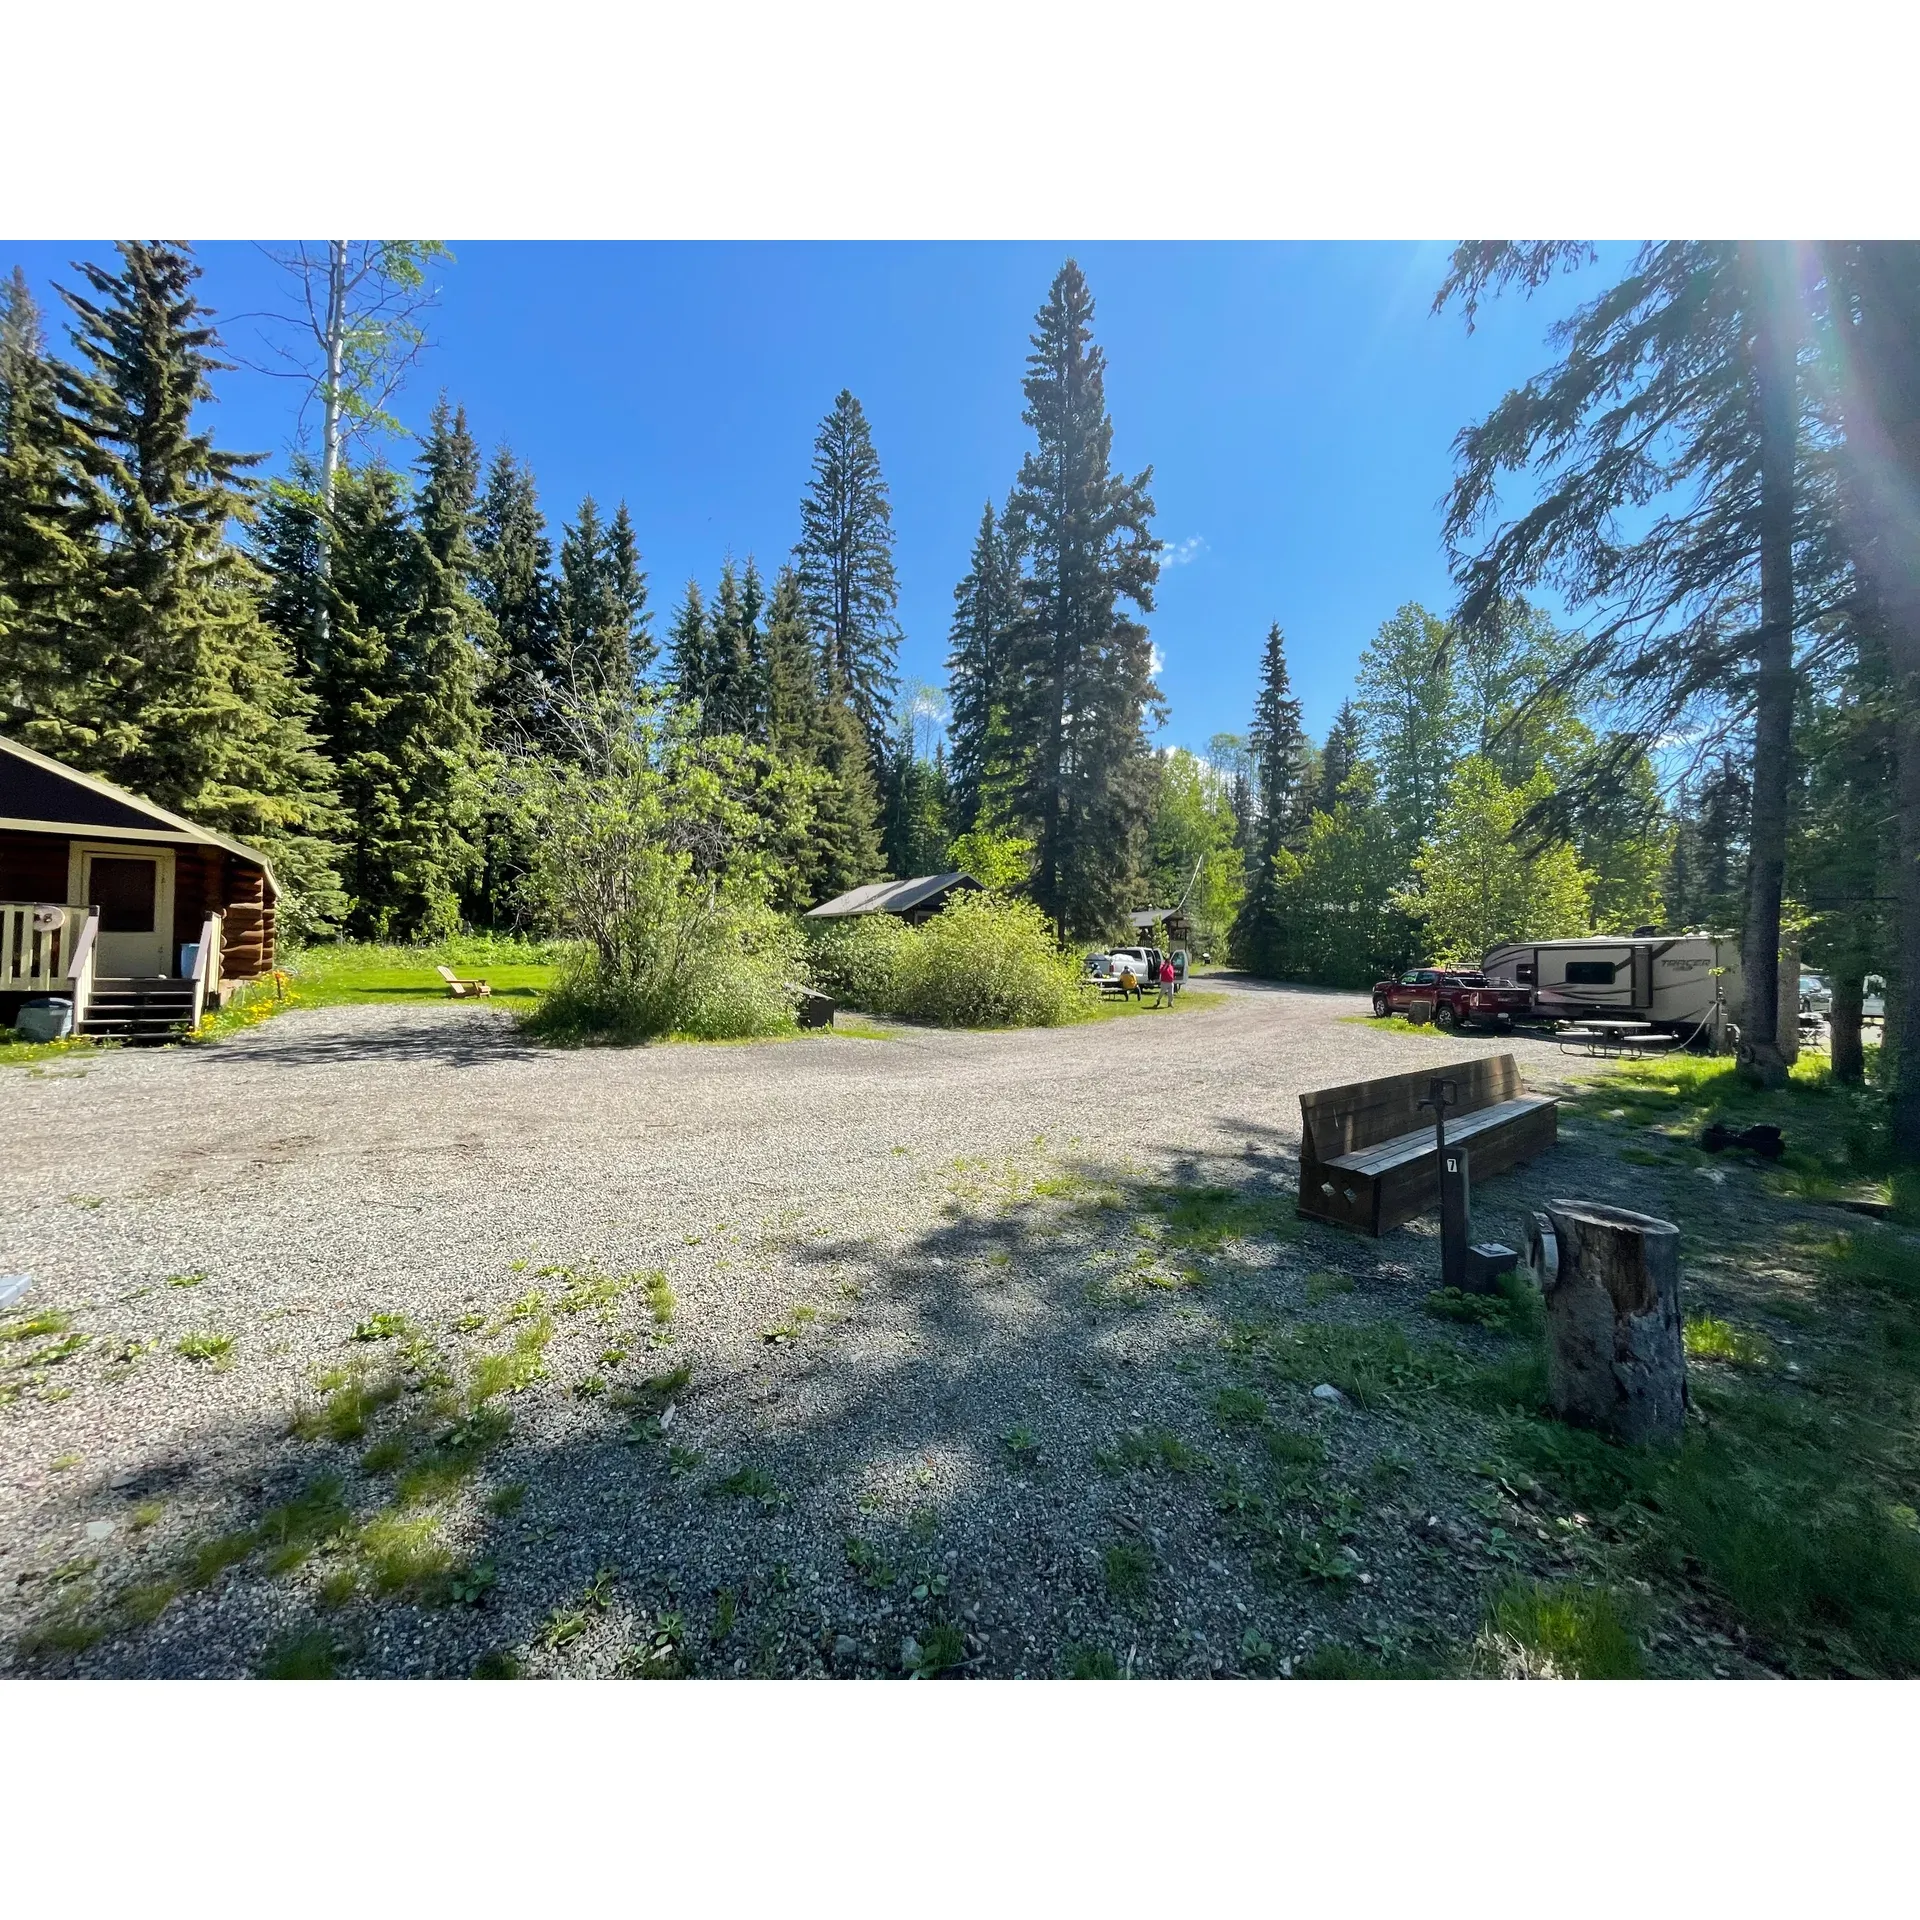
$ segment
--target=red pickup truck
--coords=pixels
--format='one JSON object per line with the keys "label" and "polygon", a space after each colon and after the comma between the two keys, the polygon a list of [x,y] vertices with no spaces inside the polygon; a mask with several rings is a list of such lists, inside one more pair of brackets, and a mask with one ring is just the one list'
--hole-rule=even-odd
{"label": "red pickup truck", "polygon": [[1445,1031],[1463,1027],[1474,1021],[1484,1021],[1502,1030],[1510,1026],[1515,1017],[1531,1012],[1531,989],[1490,984],[1482,972],[1421,967],[1377,984],[1372,993],[1373,1012],[1377,1017],[1406,1012],[1416,999],[1430,1004],[1433,1023]]}

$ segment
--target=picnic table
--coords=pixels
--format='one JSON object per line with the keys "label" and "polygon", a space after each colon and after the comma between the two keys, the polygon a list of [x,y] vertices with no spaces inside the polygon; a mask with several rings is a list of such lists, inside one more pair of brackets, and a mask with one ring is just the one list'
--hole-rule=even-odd
{"label": "picnic table", "polygon": [[1656,1030],[1649,1021],[1597,1018],[1579,1025],[1562,1028],[1555,1034],[1563,1053],[1578,1053],[1595,1058],[1617,1058],[1662,1052],[1678,1044],[1678,1036]]}

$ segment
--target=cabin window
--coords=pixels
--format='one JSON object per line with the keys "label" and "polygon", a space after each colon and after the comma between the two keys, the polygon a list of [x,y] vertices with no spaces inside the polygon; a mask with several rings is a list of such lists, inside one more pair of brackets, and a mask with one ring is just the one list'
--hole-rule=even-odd
{"label": "cabin window", "polygon": [[1610,961],[1572,961],[1567,964],[1565,975],[1566,983],[1570,985],[1612,985],[1616,979],[1617,963]]}
{"label": "cabin window", "polygon": [[94,857],[89,864],[88,904],[100,908],[100,933],[141,933],[154,931],[157,870],[154,860]]}

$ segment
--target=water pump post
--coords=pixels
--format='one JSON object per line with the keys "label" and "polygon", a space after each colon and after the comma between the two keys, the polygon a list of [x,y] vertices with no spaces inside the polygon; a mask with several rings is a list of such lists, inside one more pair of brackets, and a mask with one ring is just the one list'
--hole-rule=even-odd
{"label": "water pump post", "polygon": [[1457,1082],[1438,1076],[1431,1081],[1429,1093],[1418,1105],[1434,1110],[1442,1234],[1442,1275],[1444,1287],[1464,1290],[1468,1284],[1468,1250],[1471,1238],[1469,1165],[1465,1148],[1447,1144],[1444,1117],[1447,1108],[1458,1103]]}

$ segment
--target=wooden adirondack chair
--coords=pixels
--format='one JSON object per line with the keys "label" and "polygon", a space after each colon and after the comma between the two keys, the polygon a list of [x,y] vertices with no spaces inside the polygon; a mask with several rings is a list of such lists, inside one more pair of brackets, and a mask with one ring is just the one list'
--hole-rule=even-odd
{"label": "wooden adirondack chair", "polygon": [[490,987],[485,980],[458,978],[445,964],[435,968],[445,983],[450,997],[458,998],[475,997],[486,997],[490,995]]}

